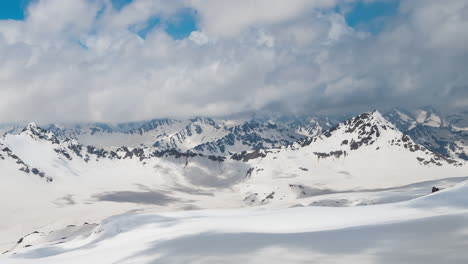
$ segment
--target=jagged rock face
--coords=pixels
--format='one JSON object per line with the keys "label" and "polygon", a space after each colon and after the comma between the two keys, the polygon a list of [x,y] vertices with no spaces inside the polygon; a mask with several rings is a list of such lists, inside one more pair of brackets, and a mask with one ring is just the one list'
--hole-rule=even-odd
{"label": "jagged rock face", "polygon": [[29,136],[35,139],[41,140],[45,140],[49,141],[53,144],[59,144],[59,141],[55,135],[51,132],[43,129],[39,127],[34,123],[30,123],[22,130],[20,134],[24,134]]}
{"label": "jagged rock face", "polygon": [[[382,123],[379,116],[374,116],[373,114],[365,113],[347,121],[342,125],[346,127],[344,131],[347,134],[355,134],[355,137],[352,137],[349,142],[350,150],[355,150],[364,145],[372,145],[379,136],[380,136],[381,130],[394,129],[394,128]],[[331,130],[324,133],[325,136],[330,137],[333,130]],[[343,144],[346,141],[342,141]],[[335,128],[338,129],[339,127]]]}
{"label": "jagged rock face", "polygon": [[320,141],[324,139],[335,137],[337,138],[335,144],[333,144],[336,149],[331,153],[317,153],[317,155],[322,157],[331,156],[337,156],[346,155],[346,151],[356,150],[363,146],[373,145],[383,132],[387,130],[396,131],[397,129],[380,115],[377,111],[372,113],[364,113],[337,125],[325,132],[320,136],[307,138],[299,142],[302,147],[304,147],[312,144],[318,140]]}

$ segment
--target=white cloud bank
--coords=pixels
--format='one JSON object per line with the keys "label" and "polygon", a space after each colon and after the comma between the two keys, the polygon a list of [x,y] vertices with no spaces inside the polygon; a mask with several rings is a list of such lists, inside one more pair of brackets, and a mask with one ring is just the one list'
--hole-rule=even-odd
{"label": "white cloud bank", "polygon": [[[172,1],[136,0],[119,11],[112,8],[109,0],[86,1],[40,0],[29,7],[26,21],[0,21],[0,122],[15,121],[130,121],[157,117],[220,116],[261,110],[295,112],[340,111],[392,106],[413,106],[431,104],[445,108],[467,109],[468,102],[468,0],[420,0],[402,1],[398,15],[388,18],[384,30],[376,35],[356,31],[347,25],[343,16],[332,11],[334,7],[347,1],[320,0],[316,1],[302,0],[285,1],[279,0],[238,1],[224,0],[196,0]],[[163,27],[156,27],[142,40],[134,31],[145,27],[149,18],[158,16],[163,22],[183,7],[196,9],[200,28],[184,40],[175,40],[165,33]]]}

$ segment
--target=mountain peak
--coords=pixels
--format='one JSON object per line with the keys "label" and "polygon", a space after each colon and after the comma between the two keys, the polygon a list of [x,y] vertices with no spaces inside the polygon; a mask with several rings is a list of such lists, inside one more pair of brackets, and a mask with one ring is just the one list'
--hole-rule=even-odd
{"label": "mountain peak", "polygon": [[205,117],[198,117],[191,119],[191,122],[193,123],[208,124],[206,125],[216,126],[216,122],[213,119]]}
{"label": "mountain peak", "polygon": [[370,112],[366,112],[356,116],[344,122],[339,124],[338,127],[341,126],[347,127],[346,132],[353,132],[357,128],[365,129],[367,127],[381,127],[384,129],[390,128],[395,129],[393,124],[389,121],[377,110]]}
{"label": "mountain peak", "polygon": [[376,110],[371,113],[371,120],[382,125],[393,127],[395,126],[386,118],[384,116],[380,111]]}
{"label": "mountain peak", "polygon": [[26,131],[30,130],[28,131],[37,130],[39,128],[35,122],[30,122],[29,124],[25,126],[25,128],[21,131]]}
{"label": "mountain peak", "polygon": [[40,127],[35,123],[34,122],[30,122],[21,132],[20,134],[27,135],[31,137],[31,138],[45,140],[51,141],[53,143],[58,145],[59,141],[53,133],[47,130],[45,130]]}
{"label": "mountain peak", "polygon": [[317,141],[317,139],[326,141],[326,142],[334,147],[342,149],[346,145],[351,150],[355,150],[365,145],[371,145],[378,141],[384,133],[388,136],[385,137],[397,137],[403,135],[395,127],[395,126],[385,119],[379,111],[375,110],[376,111],[363,113],[345,121],[328,130],[321,135],[316,137],[312,137],[302,141],[300,145],[305,146]]}
{"label": "mountain peak", "polygon": [[31,122],[25,126],[21,131],[21,134],[35,135],[44,134],[47,132],[41,128],[34,122]]}
{"label": "mountain peak", "polygon": [[382,112],[381,114],[380,111],[376,110],[372,111],[371,114],[375,117],[383,118]]}

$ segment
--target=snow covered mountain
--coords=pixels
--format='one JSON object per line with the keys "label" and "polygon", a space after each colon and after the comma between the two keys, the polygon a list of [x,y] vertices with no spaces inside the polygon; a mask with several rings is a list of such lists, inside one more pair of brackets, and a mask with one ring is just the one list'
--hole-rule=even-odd
{"label": "snow covered mountain", "polygon": [[[467,172],[466,162],[458,159],[451,159],[430,151],[424,147],[415,143],[410,137],[401,132],[378,112],[365,113],[339,124],[335,127],[318,136],[308,138],[278,150],[265,150],[249,153],[245,152],[232,157],[244,161],[251,166],[243,187],[244,200],[249,204],[260,204],[272,202],[279,204],[292,201],[298,198],[310,197],[318,194],[368,189],[390,188],[424,180],[437,179],[443,177],[442,175],[465,176]],[[353,201],[342,201],[348,203]]]}
{"label": "snow covered mountain", "polygon": [[290,129],[294,131],[295,133],[306,136],[315,136],[320,134],[331,128],[339,122],[348,119],[342,117],[318,115],[300,116],[285,116],[287,115],[271,118],[270,119],[276,124],[281,125]]}
{"label": "snow covered mountain", "polygon": [[167,136],[158,138],[156,142],[153,145],[154,147],[165,150],[175,149],[181,151],[185,152],[193,149],[199,145],[203,144],[207,142],[211,142],[223,137],[228,133],[226,127],[221,123],[216,122],[210,118],[196,118],[190,120],[181,130]]}
{"label": "snow covered mountain", "polygon": [[446,156],[468,160],[468,114],[464,113],[456,114],[445,116],[430,106],[425,108],[409,111],[401,109],[394,109],[384,115],[402,131],[407,134],[418,143],[435,152],[437,152]]}
{"label": "snow covered mountain", "polygon": [[[267,148],[276,148],[286,145],[307,135],[320,133],[324,129],[331,125],[328,120],[320,127],[319,122],[311,119],[307,122],[278,124],[268,120],[255,119],[251,120],[218,120],[201,117],[187,120],[156,119],[145,122],[115,124],[115,125],[96,123],[77,125],[68,125],[50,124],[44,129],[51,132],[59,139],[64,140],[74,139],[84,145],[90,145],[108,150],[112,150],[123,146],[135,148],[142,147],[152,147],[161,151],[174,150],[181,152],[192,152],[213,155],[225,155],[239,151]],[[22,129],[5,126],[4,130],[10,134],[18,134]]]}
{"label": "snow covered mountain", "polygon": [[[347,118],[339,116],[309,115],[311,116],[292,116],[266,117],[243,120],[218,120],[202,117],[186,120],[162,119],[155,119],[147,121],[115,124],[95,123],[73,125],[67,124],[50,124],[43,127],[52,132],[61,139],[76,139],[79,143],[109,150],[113,150],[123,146],[134,148],[156,148],[161,151],[174,150],[181,152],[191,152],[209,155],[227,155],[238,152],[282,147],[304,138],[321,134]],[[453,114],[445,116],[431,106],[411,111],[395,108],[383,115],[402,132],[409,135],[415,142],[424,146],[432,151],[454,158],[468,159],[468,113]],[[1,133],[18,134],[22,129],[19,124],[3,125],[0,129]]]}
{"label": "snow covered mountain", "polygon": [[[198,158],[222,163],[228,160],[234,163],[253,163],[257,160],[263,160],[256,166],[267,167],[248,172],[250,176],[256,175],[256,171],[274,171],[277,166],[287,166],[286,175],[294,174],[311,174],[310,169],[315,168],[318,174],[331,175],[350,175],[354,173],[364,175],[373,168],[378,169],[386,166],[419,169],[419,165],[443,167],[461,167],[464,163],[457,159],[448,158],[417,144],[409,137],[401,132],[378,112],[365,113],[339,124],[320,135],[305,138],[283,126],[271,123],[262,123],[253,121],[230,127],[221,127],[212,119],[195,119],[180,131],[167,138],[169,141],[158,140],[153,147],[129,147],[125,146],[108,149],[83,144],[72,138],[57,136],[50,131],[42,129],[33,123],[28,124],[18,135],[6,134],[0,139],[3,154],[2,158],[12,160],[21,171],[32,171],[42,177],[48,174],[47,181],[54,181],[52,175],[83,174],[91,166],[98,166],[99,162],[117,162],[121,160],[134,160],[142,165],[157,159],[170,157],[183,158]],[[320,164],[329,162],[336,164],[334,171],[322,170]],[[385,159],[391,162],[376,163],[371,161],[380,158]],[[205,132],[210,129],[206,134],[217,135],[205,140]],[[366,163],[366,171],[354,171],[354,167],[361,170]],[[278,159],[270,164],[265,160]],[[392,164],[393,160],[400,165]],[[207,143],[200,144],[204,139]],[[186,146],[181,151],[181,145]],[[290,166],[296,166],[292,171]]]}
{"label": "snow covered mountain", "polygon": [[243,151],[277,148],[287,145],[304,137],[304,136],[295,132],[287,127],[276,124],[270,121],[262,122],[256,120],[252,120],[227,129],[227,133],[222,137],[216,140],[201,144],[193,148],[197,152],[205,153],[230,154]]}
{"label": "snow covered mountain", "polygon": [[81,143],[87,145],[92,145],[97,147],[106,148],[126,146],[129,147],[150,146],[159,138],[168,136],[178,132],[185,124],[180,121],[169,119],[154,119],[144,122],[123,123],[115,124],[96,123],[72,125],[50,124],[46,126],[46,129],[51,131],[58,137],[63,139],[72,138],[77,140]]}

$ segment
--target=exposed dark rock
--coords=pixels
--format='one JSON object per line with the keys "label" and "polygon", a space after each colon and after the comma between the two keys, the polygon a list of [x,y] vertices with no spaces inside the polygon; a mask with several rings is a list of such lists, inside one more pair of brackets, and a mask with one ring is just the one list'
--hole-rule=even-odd
{"label": "exposed dark rock", "polygon": [[77,156],[82,158],[83,157],[81,153],[82,149],[83,149],[83,145],[79,144],[72,144],[68,145],[68,148],[76,154]]}
{"label": "exposed dark rock", "polygon": [[266,157],[266,154],[259,151],[248,152],[244,151],[243,152],[234,154],[231,157],[231,159],[240,161],[241,160],[245,162],[249,161],[249,160],[258,158],[262,158]]}
{"label": "exposed dark rock", "polygon": [[55,152],[64,156],[69,160],[72,160],[72,158],[68,152],[66,152],[66,151],[62,149],[57,148],[53,150],[55,151]]}
{"label": "exposed dark rock", "polygon": [[29,124],[20,132],[28,132],[34,137],[42,140],[46,140],[52,142],[52,144],[59,144],[60,142],[55,135],[51,132],[43,129],[39,127],[32,123],[30,124]]}
{"label": "exposed dark rock", "polygon": [[253,170],[254,172],[254,167],[250,167],[252,168],[249,168],[246,174],[245,178],[250,178],[252,174]]}
{"label": "exposed dark rock", "polygon": [[340,158],[343,154],[345,156],[347,155],[346,151],[341,151],[341,150],[339,151],[332,151],[328,153],[324,153],[314,152],[314,153],[319,159],[322,158],[327,158],[333,156],[336,158]]}
{"label": "exposed dark rock", "polygon": [[209,155],[211,156],[208,156],[208,159],[215,161],[222,162],[227,158],[220,156]]}
{"label": "exposed dark rock", "polygon": [[203,155],[191,152],[180,152],[174,149],[170,149],[172,150],[158,151],[153,152],[153,156],[158,157],[171,157],[171,156],[175,158],[186,157],[184,158],[191,157],[201,156]]}
{"label": "exposed dark rock", "polygon": [[4,152],[11,158],[14,160],[15,160],[16,164],[20,165],[20,166],[19,170],[25,172],[23,173],[28,173],[32,172],[32,173],[41,177],[41,178],[45,178],[47,182],[52,182],[53,180],[51,177],[45,177],[45,173],[40,171],[36,168],[32,168],[31,170],[29,165],[28,165],[17,156],[13,154],[11,150],[8,148],[6,147],[1,150]]}
{"label": "exposed dark rock", "polygon": [[93,146],[88,146],[90,145],[86,146],[87,152],[87,153],[96,155],[98,159],[99,158],[105,158],[109,156],[109,152],[103,149],[98,148]]}
{"label": "exposed dark rock", "polygon": [[[142,161],[146,158],[144,152],[145,151],[141,148],[134,148],[131,150],[130,150],[126,147],[121,147],[116,150],[116,152],[124,152],[124,156],[120,158],[127,159],[127,158],[131,159],[135,157],[139,158],[140,161]],[[114,153],[110,154],[113,155],[113,154]]]}
{"label": "exposed dark rock", "polygon": [[261,202],[262,203],[263,203],[267,200],[269,199],[273,199],[274,198],[275,192],[273,192],[271,193],[264,198]]}

